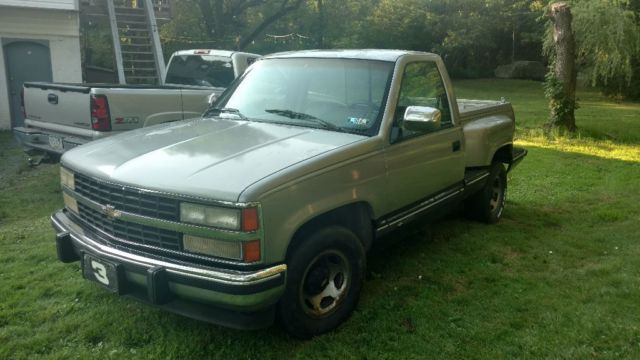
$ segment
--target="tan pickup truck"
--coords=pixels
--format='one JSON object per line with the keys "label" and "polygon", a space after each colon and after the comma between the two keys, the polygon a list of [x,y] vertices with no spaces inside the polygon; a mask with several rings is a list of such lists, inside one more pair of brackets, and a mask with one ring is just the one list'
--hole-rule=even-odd
{"label": "tan pickup truck", "polygon": [[440,56],[428,53],[394,50],[295,51],[267,56],[255,62],[203,117],[155,126],[99,140],[65,153],[61,161],[61,178],[65,208],[52,215],[59,260],[66,262],[80,261],[84,277],[117,294],[133,297],[167,310],[211,322],[239,328],[258,328],[270,325],[277,316],[287,331],[303,339],[334,329],[352,313],[364,282],[366,254],[375,239],[413,220],[427,221],[462,203],[471,217],[490,223],[498,222],[504,210],[508,172],[526,155],[526,150],[513,147],[514,117],[511,105],[502,101],[457,100]]}
{"label": "tan pickup truck", "polygon": [[173,54],[168,64],[165,78],[162,85],[82,84],[46,83],[35,82],[25,83],[23,89],[23,108],[25,115],[25,126],[14,128],[14,134],[29,154],[35,155],[44,153],[55,160],[65,151],[89,141],[138,128],[200,116],[207,109],[211,100],[220,95],[226,87],[246,69],[260,55],[233,51],[199,49],[178,51]]}

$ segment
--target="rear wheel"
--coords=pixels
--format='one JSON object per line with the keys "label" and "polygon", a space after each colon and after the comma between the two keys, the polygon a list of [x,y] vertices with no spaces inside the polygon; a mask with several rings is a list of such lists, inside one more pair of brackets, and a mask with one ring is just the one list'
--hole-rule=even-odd
{"label": "rear wheel", "polygon": [[472,196],[465,201],[465,211],[468,217],[488,223],[497,223],[501,217],[504,209],[506,196],[507,183],[506,172],[502,163],[494,162],[491,166],[489,175],[486,183],[482,190]]}
{"label": "rear wheel", "polygon": [[288,259],[287,286],[285,292],[278,305],[278,313],[281,324],[286,331],[295,337],[306,339],[334,329],[349,317],[356,305],[363,280],[365,265],[365,254],[364,249],[358,237],[346,228],[333,226],[315,232],[294,249]]}

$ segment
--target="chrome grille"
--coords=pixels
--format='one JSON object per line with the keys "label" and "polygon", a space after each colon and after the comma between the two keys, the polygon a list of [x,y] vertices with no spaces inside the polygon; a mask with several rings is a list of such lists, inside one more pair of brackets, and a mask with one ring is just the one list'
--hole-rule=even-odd
{"label": "chrome grille", "polygon": [[81,195],[102,205],[110,205],[114,207],[118,210],[149,217],[173,221],[179,221],[179,200],[167,198],[125,187],[99,182],[81,174],[75,173],[75,191]]}
{"label": "chrome grille", "polygon": [[101,213],[96,211],[79,202],[79,216],[84,222],[105,233],[119,239],[134,243],[165,249],[177,251],[181,251],[181,233],[176,232],[124,221],[117,219],[111,219]]}
{"label": "chrome grille", "polygon": [[[100,182],[83,175],[75,173],[75,192],[101,205],[111,205],[117,210],[154,218],[172,221],[179,221],[179,200],[168,198],[126,187]],[[111,218],[79,202],[78,207],[80,219],[89,225],[113,237],[130,243],[156,247],[168,250],[181,251],[181,233]]]}

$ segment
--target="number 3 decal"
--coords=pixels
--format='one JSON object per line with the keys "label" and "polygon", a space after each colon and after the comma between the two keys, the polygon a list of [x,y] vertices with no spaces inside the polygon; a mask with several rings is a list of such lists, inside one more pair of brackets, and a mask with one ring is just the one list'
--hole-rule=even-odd
{"label": "number 3 decal", "polygon": [[92,268],[94,271],[94,275],[96,279],[105,285],[109,285],[109,280],[107,276],[106,275],[106,270],[105,266],[97,262],[92,260],[91,263]]}

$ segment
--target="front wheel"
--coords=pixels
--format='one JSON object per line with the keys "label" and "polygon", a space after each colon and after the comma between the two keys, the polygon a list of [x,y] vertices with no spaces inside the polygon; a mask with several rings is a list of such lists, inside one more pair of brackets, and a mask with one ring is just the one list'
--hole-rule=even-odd
{"label": "front wheel", "polygon": [[285,292],[278,305],[278,314],[280,322],[284,329],[294,337],[306,339],[334,329],[349,317],[356,305],[362,285],[366,260],[363,246],[357,236],[346,228],[333,226],[315,232],[294,249],[288,260],[287,284]]}
{"label": "front wheel", "polygon": [[506,172],[502,163],[495,162],[491,165],[489,175],[486,183],[482,190],[472,196],[465,201],[465,211],[468,217],[491,224],[498,222],[502,215],[504,209],[506,196],[507,182]]}

